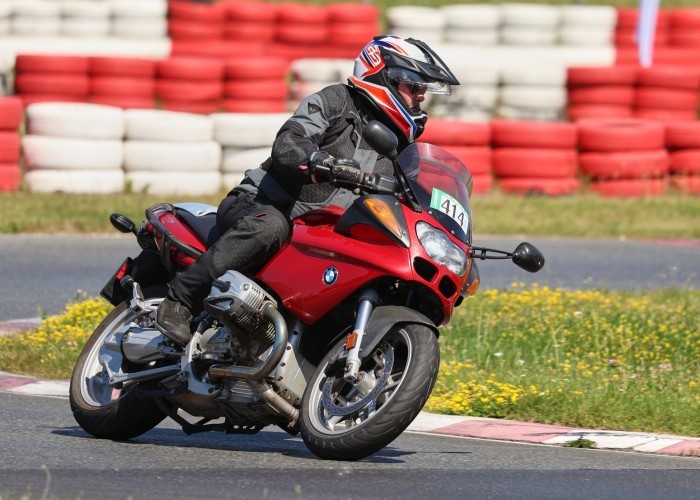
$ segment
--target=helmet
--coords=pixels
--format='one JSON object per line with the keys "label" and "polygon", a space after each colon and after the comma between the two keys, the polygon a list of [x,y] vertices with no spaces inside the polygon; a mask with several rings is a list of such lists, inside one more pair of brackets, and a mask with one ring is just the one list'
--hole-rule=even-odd
{"label": "helmet", "polygon": [[379,110],[383,122],[399,133],[399,139],[403,134],[411,143],[420,135],[427,120],[427,115],[418,105],[412,108],[405,102],[398,90],[398,83],[405,83],[415,86],[413,92],[421,88],[427,93],[451,94],[451,85],[456,85],[460,83],[442,60],[423,42],[410,38],[405,39],[395,36],[383,35],[376,37],[366,45],[355,61],[353,76],[348,79],[350,85],[360,90]]}

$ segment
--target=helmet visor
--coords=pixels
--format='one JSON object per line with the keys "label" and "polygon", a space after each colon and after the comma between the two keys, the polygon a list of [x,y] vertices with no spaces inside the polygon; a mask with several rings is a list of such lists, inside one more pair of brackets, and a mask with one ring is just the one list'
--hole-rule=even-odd
{"label": "helmet visor", "polygon": [[451,94],[451,87],[448,83],[435,80],[408,69],[394,66],[387,67],[387,74],[390,79],[397,83],[404,83],[411,86],[411,92],[416,93],[420,91],[431,94],[442,94],[447,95]]}

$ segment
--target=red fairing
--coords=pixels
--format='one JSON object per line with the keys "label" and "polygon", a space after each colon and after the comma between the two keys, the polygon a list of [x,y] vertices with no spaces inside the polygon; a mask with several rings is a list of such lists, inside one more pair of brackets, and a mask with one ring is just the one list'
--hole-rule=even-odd
{"label": "red fairing", "polygon": [[[309,218],[296,221],[291,240],[263,269],[256,277],[277,293],[286,309],[308,324],[315,323],[352,293],[373,279],[384,276],[391,276],[408,282],[415,281],[432,288],[441,300],[444,318],[441,324],[450,322],[454,302],[462,289],[469,273],[469,268],[463,277],[458,277],[445,268],[438,266],[437,274],[427,281],[417,274],[413,267],[414,258],[418,257],[430,261],[415,233],[415,225],[419,219],[440,226],[425,213],[416,214],[404,208],[412,243],[411,248],[407,249],[396,244],[379,244],[356,240],[336,233],[333,224],[308,225]],[[445,298],[438,289],[439,284],[446,277],[454,283],[455,292]],[[337,280],[328,286],[324,281],[324,275],[331,266],[337,268]],[[337,218],[337,213],[328,213],[327,223]],[[468,252],[467,245],[453,238],[454,242]],[[320,211],[316,211],[315,219],[321,221]]]}

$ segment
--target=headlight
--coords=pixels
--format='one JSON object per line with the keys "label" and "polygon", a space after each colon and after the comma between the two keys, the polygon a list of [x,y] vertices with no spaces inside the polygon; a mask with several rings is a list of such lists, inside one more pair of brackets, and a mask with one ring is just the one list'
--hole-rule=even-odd
{"label": "headlight", "polygon": [[445,266],[456,275],[460,277],[465,274],[467,267],[467,256],[465,252],[450,240],[450,238],[441,230],[421,221],[416,224],[416,232],[419,240],[426,252],[435,263]]}

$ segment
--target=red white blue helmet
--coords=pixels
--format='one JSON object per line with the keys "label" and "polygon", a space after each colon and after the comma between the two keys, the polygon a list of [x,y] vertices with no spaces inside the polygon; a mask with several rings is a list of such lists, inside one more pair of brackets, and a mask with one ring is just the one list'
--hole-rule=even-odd
{"label": "red white blue helmet", "polygon": [[427,119],[427,114],[418,106],[410,109],[397,90],[398,83],[420,86],[428,93],[451,94],[451,85],[456,85],[460,83],[439,56],[423,42],[410,38],[406,39],[390,35],[383,35],[376,37],[366,45],[355,61],[353,76],[349,77],[349,84],[363,92],[389,120],[382,120],[387,125],[406,136],[409,142],[413,142],[421,133]]}

